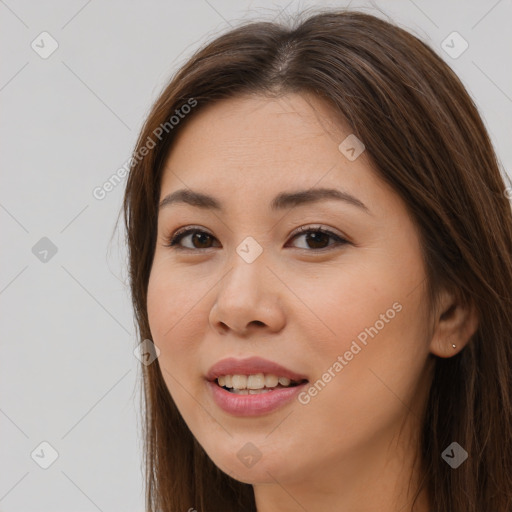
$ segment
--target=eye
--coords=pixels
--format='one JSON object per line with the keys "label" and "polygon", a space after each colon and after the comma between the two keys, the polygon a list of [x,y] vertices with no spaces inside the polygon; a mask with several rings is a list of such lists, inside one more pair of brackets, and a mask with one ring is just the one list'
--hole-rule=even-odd
{"label": "eye", "polygon": [[[172,235],[166,242],[165,246],[178,250],[208,249],[213,247],[208,243],[217,239],[203,230],[193,227],[188,227],[179,230]],[[299,247],[299,249],[315,249],[316,251],[329,250],[330,247],[345,245],[349,242],[333,232],[321,227],[303,226],[296,231],[292,236],[292,240],[300,237],[304,237],[308,244],[313,244],[313,246],[305,247]],[[185,247],[179,242],[190,237],[191,247]],[[328,244],[329,239],[334,240],[334,243]]]}
{"label": "eye", "polygon": [[[177,250],[198,249],[206,249],[211,248],[207,246],[203,246],[203,244],[207,243],[208,238],[213,239],[214,237],[208,233],[200,229],[192,227],[188,227],[179,230],[167,240],[166,246],[171,247]],[[180,244],[181,240],[191,237],[193,247],[185,247]],[[197,247],[193,246],[196,241],[201,246]]]}
{"label": "eye", "polygon": [[[333,246],[338,246],[347,244],[349,242],[343,238],[331,231],[321,227],[303,226],[296,231],[292,239],[306,236],[305,240],[310,244],[313,243],[313,249],[322,250],[330,248]],[[334,243],[323,246],[323,242],[327,241],[330,239],[334,240]],[[308,247],[299,247],[303,249],[308,249]]]}

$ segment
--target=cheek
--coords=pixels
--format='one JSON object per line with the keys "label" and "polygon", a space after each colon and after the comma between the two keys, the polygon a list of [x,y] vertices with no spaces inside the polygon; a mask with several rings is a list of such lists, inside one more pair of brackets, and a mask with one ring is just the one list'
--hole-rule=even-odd
{"label": "cheek", "polygon": [[308,338],[315,326],[318,334],[309,341],[319,343],[318,348],[324,348],[328,352],[336,352],[348,350],[351,340],[356,338],[367,327],[374,324],[381,314],[391,307],[399,292],[392,289],[393,283],[386,282],[382,275],[386,275],[382,260],[374,265],[363,264],[363,258],[358,261],[352,261],[347,257],[342,263],[338,262],[336,267],[328,267],[319,270],[316,279],[293,280],[293,290],[301,300],[297,305],[303,313],[301,322],[309,324]]}
{"label": "cheek", "polygon": [[197,331],[198,326],[197,317],[201,312],[198,302],[199,299],[190,287],[181,282],[179,273],[158,271],[158,267],[151,272],[148,285],[147,300],[148,319],[153,341],[160,351],[159,362],[163,375],[171,390],[177,385],[171,376],[179,377],[180,382],[190,374],[194,351],[197,350],[196,343],[199,339]]}
{"label": "cheek", "polygon": [[422,299],[424,290],[417,284],[421,282],[421,267],[417,265],[399,267],[394,258],[377,257],[376,253],[373,265],[354,262],[349,271],[330,274],[330,279],[319,278],[314,285],[324,284],[323,288],[309,286],[301,291],[311,298],[307,303],[311,305],[314,315],[309,310],[305,338],[309,341],[304,358],[315,366],[315,385],[302,402],[312,401],[327,411],[334,403],[336,411],[350,412],[347,416],[351,418],[368,415],[370,410],[379,411],[385,417],[394,416],[403,406],[397,396],[405,400],[412,398],[412,394],[429,354],[425,336],[426,322]]}
{"label": "cheek", "polygon": [[197,361],[198,341],[202,337],[197,331],[198,322],[197,315],[201,314],[198,305],[194,306],[198,299],[189,287],[184,286],[180,281],[179,273],[170,273],[158,272],[158,267],[152,271],[148,285],[147,302],[148,318],[153,341],[160,351],[158,362],[166,386],[172,398],[185,421],[195,416],[191,407],[190,393],[194,395],[197,390],[193,387],[197,384],[191,380],[191,376],[197,374]]}
{"label": "cheek", "polygon": [[179,345],[184,335],[183,331],[196,325],[194,319],[201,310],[200,298],[205,294],[200,282],[195,283],[181,271],[167,266],[165,260],[161,261],[155,260],[149,279],[147,294],[147,306],[149,323],[154,340],[159,341],[163,344],[171,343]]}

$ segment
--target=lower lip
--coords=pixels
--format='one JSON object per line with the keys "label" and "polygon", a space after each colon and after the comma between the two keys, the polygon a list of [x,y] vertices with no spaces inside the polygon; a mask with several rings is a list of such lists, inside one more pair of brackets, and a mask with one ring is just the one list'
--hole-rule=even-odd
{"label": "lower lip", "polygon": [[215,403],[226,412],[236,416],[255,416],[269,413],[281,407],[295,398],[301,391],[306,386],[307,382],[293,387],[285,388],[279,388],[265,393],[241,395],[229,392],[222,388],[214,381],[213,382],[207,381]]}

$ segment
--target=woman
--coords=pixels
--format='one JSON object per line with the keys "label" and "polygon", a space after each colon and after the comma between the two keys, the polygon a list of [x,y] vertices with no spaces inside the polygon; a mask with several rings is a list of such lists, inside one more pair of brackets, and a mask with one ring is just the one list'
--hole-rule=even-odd
{"label": "woman", "polygon": [[124,200],[133,302],[141,340],[152,340],[160,357],[143,366],[148,511],[370,511],[503,512],[512,510],[511,456],[512,316],[512,217],[499,164],[477,109],[458,78],[436,53],[407,31],[370,15],[346,10],[314,14],[291,28],[264,22],[247,24],[222,35],[192,56],[158,98],[139,136]]}

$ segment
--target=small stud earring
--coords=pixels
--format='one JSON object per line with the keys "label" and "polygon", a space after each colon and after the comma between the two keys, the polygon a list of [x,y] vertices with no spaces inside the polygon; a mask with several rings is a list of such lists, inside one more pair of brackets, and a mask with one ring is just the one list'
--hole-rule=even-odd
{"label": "small stud earring", "polygon": [[455,350],[456,346],[455,343],[454,345],[453,343],[452,346]]}

